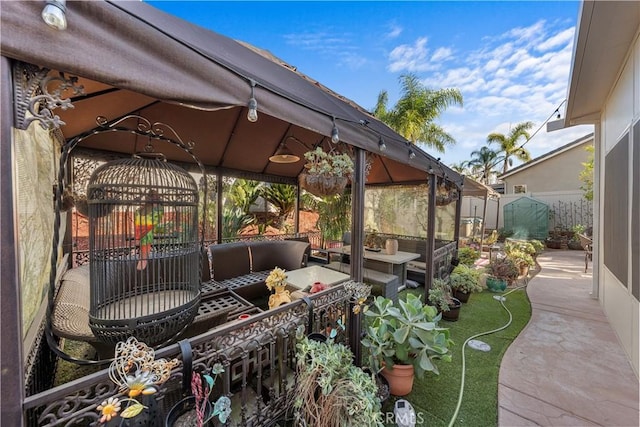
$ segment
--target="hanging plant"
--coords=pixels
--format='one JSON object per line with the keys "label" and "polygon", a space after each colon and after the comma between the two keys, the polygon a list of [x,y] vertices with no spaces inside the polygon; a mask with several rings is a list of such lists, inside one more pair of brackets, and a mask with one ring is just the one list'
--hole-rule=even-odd
{"label": "hanging plant", "polygon": [[445,206],[453,202],[458,200],[459,197],[457,188],[453,184],[443,183],[439,183],[436,188],[436,206]]}
{"label": "hanging plant", "polygon": [[324,152],[321,147],[317,147],[316,149],[305,153],[304,156],[307,162],[305,166],[306,173],[301,174],[299,178],[301,187],[307,191],[317,196],[325,196],[329,195],[342,194],[353,171],[354,164],[351,158],[347,153],[343,154],[332,151],[328,152]]}

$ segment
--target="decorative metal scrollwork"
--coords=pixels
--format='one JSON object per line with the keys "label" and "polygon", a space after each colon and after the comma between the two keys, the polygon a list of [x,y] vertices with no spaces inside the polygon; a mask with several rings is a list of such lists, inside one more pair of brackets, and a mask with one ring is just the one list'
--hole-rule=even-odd
{"label": "decorative metal scrollwork", "polygon": [[[57,108],[64,110],[74,107],[69,98],[63,98],[64,93],[71,90],[74,96],[85,94],[83,85],[77,85],[78,77],[67,77],[60,71],[58,76],[48,76],[50,69],[38,67],[34,65],[18,62],[14,67],[15,124],[20,129],[27,129],[31,121],[38,120],[43,129],[57,130],[66,123],[52,112]],[[27,111],[32,115],[27,117]]]}
{"label": "decorative metal scrollwork", "polygon": [[[95,119],[98,126],[104,129],[112,129],[125,130],[128,128],[121,126],[124,122],[133,120],[137,121],[135,127],[135,133],[146,135],[152,138],[171,140],[177,141],[182,148],[190,153],[195,146],[195,142],[190,140],[185,143],[178,134],[174,128],[167,124],[162,122],[152,122],[142,116],[131,114],[110,123],[106,117],[100,115]],[[166,136],[165,133],[168,129],[173,136]],[[149,152],[150,143],[144,150]],[[133,133],[134,128],[129,128]]]}

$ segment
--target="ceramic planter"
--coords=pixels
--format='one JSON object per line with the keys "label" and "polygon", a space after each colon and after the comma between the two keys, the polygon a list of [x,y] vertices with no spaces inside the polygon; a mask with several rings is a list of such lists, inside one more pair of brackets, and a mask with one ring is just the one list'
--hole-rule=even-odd
{"label": "ceramic planter", "polygon": [[502,292],[506,289],[507,285],[507,284],[506,280],[498,278],[492,276],[488,276],[486,279],[486,284],[488,289],[493,292]]}

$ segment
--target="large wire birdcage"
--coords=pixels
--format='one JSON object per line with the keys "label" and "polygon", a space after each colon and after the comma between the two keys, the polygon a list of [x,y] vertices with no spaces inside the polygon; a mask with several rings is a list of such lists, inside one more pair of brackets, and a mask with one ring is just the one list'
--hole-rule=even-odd
{"label": "large wire birdcage", "polygon": [[90,304],[89,323],[94,335],[103,342],[116,343],[131,336],[152,345],[171,339],[190,323],[197,313],[200,296],[200,243],[198,239],[198,187],[193,177],[185,170],[166,161],[160,153],[135,154],[132,158],[111,161],[97,168],[88,182],[87,198],[89,217],[90,281]]}

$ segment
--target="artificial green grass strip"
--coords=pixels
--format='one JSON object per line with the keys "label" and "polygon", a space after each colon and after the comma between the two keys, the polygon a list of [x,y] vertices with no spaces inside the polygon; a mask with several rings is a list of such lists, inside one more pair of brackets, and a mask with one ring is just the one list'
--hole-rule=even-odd
{"label": "artificial green grass strip", "polygon": [[[404,398],[410,402],[416,411],[418,426],[447,426],[455,412],[461,383],[462,360],[461,349],[466,339],[474,335],[501,327],[508,322],[509,316],[500,303],[492,297],[498,294],[487,291],[477,294],[473,294],[469,302],[462,305],[458,322],[441,321],[441,326],[449,327],[454,344],[452,363],[438,362],[440,376],[429,372],[421,379],[415,378],[412,392]],[[489,352],[476,351],[467,346],[465,351],[466,361],[466,371],[464,395],[458,416],[454,425],[461,426],[497,426],[497,399],[498,377],[501,360],[507,348],[528,322],[531,315],[531,308],[526,292],[522,289],[507,295],[505,305],[512,312],[513,318],[511,325],[502,331],[476,338],[492,346]],[[395,398],[391,397],[383,407],[389,426],[394,426],[392,414]],[[407,292],[424,295],[423,288],[401,292],[400,298],[405,298]]]}

